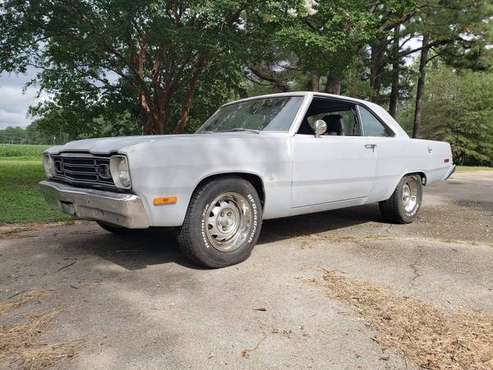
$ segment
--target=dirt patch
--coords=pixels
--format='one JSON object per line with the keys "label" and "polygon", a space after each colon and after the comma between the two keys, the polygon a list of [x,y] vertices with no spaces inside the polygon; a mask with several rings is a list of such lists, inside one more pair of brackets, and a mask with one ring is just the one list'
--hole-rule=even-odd
{"label": "dirt patch", "polygon": [[477,201],[472,201],[460,200],[455,202],[460,206],[470,208],[475,210],[482,211],[489,213],[490,216],[493,215],[493,202],[489,202],[483,201],[481,202]]}
{"label": "dirt patch", "polygon": [[447,314],[435,307],[412,298],[396,296],[384,288],[364,282],[350,279],[340,275],[333,271],[324,270],[322,285],[328,289],[329,296],[348,303],[379,332],[375,340],[382,345],[396,348],[417,365],[427,369],[493,369],[493,315],[470,312],[463,312],[452,314]]}
{"label": "dirt patch", "polygon": [[39,223],[17,224],[0,224],[0,239],[7,239],[22,238],[27,236],[22,234],[29,232],[39,231],[48,228],[53,228],[66,225],[71,225],[84,222],[85,221],[66,220],[68,221],[45,223]]}
{"label": "dirt patch", "polygon": [[414,237],[419,236],[426,238],[431,238],[441,240],[451,240],[472,243],[476,242],[488,244],[493,244],[493,225],[491,219],[491,212],[487,211],[482,208],[474,206],[460,206],[451,202],[445,207],[430,206],[424,207],[419,214],[417,222],[396,228],[404,233]]}
{"label": "dirt patch", "polygon": [[[14,315],[14,320],[8,324],[4,324],[0,325],[0,363],[6,362],[11,366],[17,366],[29,369],[36,369],[45,368],[53,365],[58,361],[64,358],[70,358],[76,355],[81,345],[81,341],[73,341],[65,343],[39,343],[38,338],[49,326],[52,321],[61,311],[57,309],[26,315]],[[6,315],[25,305],[47,297],[51,293],[48,291],[35,290],[23,293],[11,298],[0,302],[0,314],[3,322]]]}
{"label": "dirt patch", "polygon": [[393,240],[394,238],[389,236],[376,234],[358,235],[341,235],[336,233],[334,234],[326,234],[320,233],[306,236],[298,237],[297,240],[301,241],[301,249],[310,248],[314,247],[311,243],[319,241],[325,242],[340,243],[358,243],[368,241]]}

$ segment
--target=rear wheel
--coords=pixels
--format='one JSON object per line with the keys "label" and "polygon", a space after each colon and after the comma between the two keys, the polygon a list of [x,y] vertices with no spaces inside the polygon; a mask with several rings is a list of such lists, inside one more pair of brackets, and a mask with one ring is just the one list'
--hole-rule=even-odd
{"label": "rear wheel", "polygon": [[404,176],[397,186],[391,198],[385,201],[379,202],[380,211],[385,220],[390,222],[403,224],[413,222],[416,218],[422,202],[422,189],[421,176],[413,174]]}
{"label": "rear wheel", "polygon": [[178,235],[178,241],[182,252],[194,262],[207,267],[214,268],[223,267],[241,262],[248,258],[259,236],[262,222],[262,211],[260,199],[254,187],[247,181],[238,177],[225,177],[207,183],[197,189],[191,199],[183,225]]}

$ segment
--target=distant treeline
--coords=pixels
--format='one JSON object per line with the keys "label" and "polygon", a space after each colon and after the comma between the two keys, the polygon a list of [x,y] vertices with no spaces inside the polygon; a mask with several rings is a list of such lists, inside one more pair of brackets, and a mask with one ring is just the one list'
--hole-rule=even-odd
{"label": "distant treeline", "polygon": [[62,144],[70,140],[67,134],[60,133],[59,135],[54,135],[51,133],[47,133],[39,130],[34,123],[26,128],[16,127],[8,127],[5,129],[0,129],[0,143],[3,144]]}

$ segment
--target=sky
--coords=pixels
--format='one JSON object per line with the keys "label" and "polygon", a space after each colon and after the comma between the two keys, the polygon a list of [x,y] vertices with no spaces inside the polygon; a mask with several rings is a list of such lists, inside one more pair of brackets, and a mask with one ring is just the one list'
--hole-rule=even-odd
{"label": "sky", "polygon": [[24,84],[31,79],[35,73],[33,70],[29,70],[25,75],[4,73],[0,74],[0,130],[9,126],[16,126],[25,127],[29,125],[31,120],[27,115],[28,107],[36,102],[36,96],[37,90],[35,87],[31,87],[24,91]]}

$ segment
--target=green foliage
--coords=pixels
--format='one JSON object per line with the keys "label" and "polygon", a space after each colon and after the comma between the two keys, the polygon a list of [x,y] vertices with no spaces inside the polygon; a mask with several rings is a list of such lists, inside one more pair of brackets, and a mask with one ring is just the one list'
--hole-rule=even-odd
{"label": "green foliage", "polygon": [[[166,133],[183,130],[187,126],[192,100],[210,100],[211,96],[222,97],[238,86],[242,62],[255,48],[258,27],[251,25],[257,22],[269,29],[276,26],[293,6],[301,2],[296,0],[279,2],[258,0],[185,1],[145,0],[140,1],[120,0],[92,1],[75,0],[69,2],[60,0],[50,1],[6,0],[0,4],[0,71],[23,71],[31,64],[41,69],[36,78],[41,88],[50,94],[50,100],[33,109],[31,113],[43,118],[48,117],[50,122],[42,122],[43,129],[49,125],[59,126],[72,137],[98,132],[98,120],[113,123],[124,117],[139,125],[142,133]],[[217,81],[207,88],[199,88],[206,81]]]}
{"label": "green foliage", "polygon": [[[470,165],[475,164],[493,166],[493,74],[483,72],[457,71],[440,64],[430,71],[427,81],[428,88],[424,96],[423,119],[421,137],[428,139],[449,141],[452,146],[455,163]],[[408,106],[403,115],[403,122],[409,122],[409,117],[414,107]]]}
{"label": "green foliage", "polygon": [[372,15],[366,1],[352,0],[350,1],[320,1],[314,4],[313,13],[303,16],[303,21],[284,28],[276,33],[275,42],[283,45],[286,49],[295,53],[298,57],[304,70],[315,72],[323,75],[330,71],[334,71],[341,76],[357,57],[359,50],[373,38],[378,26],[378,20]]}
{"label": "green foliage", "polygon": [[[210,1],[188,0],[167,1],[163,0],[69,0],[38,1],[28,0],[6,0],[0,3],[0,71],[22,72],[32,65],[40,72],[34,79],[50,98],[29,110],[36,120],[27,130],[11,129],[0,131],[0,142],[33,143],[58,143],[86,137],[192,132],[223,103],[239,97],[289,90],[323,90],[371,100],[384,105],[390,101],[394,111],[398,101],[405,108],[401,115],[405,127],[410,128],[414,114],[413,93],[417,79],[433,64],[447,65],[457,70],[434,70],[425,87],[425,101],[421,127],[426,137],[452,141],[457,161],[467,163],[487,163],[491,162],[490,99],[486,92],[479,96],[475,89],[491,90],[490,82],[493,49],[485,47],[493,41],[493,3],[489,0],[382,0],[370,3],[362,0],[226,0]],[[415,67],[410,58],[419,57],[421,46],[417,40],[428,40],[421,70]],[[476,75],[463,69],[483,71]]]}

